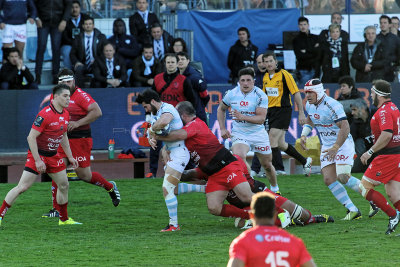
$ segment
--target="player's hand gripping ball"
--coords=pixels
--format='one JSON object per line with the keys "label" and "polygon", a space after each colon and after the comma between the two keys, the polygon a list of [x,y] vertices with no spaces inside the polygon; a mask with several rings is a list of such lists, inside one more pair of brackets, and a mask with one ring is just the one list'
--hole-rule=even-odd
{"label": "player's hand gripping ball", "polygon": [[167,125],[162,129],[158,131],[154,132],[158,135],[163,136],[167,136],[170,132],[170,124]]}

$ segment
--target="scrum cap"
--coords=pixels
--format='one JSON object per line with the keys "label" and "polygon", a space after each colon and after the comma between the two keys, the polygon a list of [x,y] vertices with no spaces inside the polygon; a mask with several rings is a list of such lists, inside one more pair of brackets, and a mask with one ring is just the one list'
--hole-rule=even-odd
{"label": "scrum cap", "polygon": [[317,97],[317,101],[319,101],[325,94],[325,90],[323,86],[323,85],[319,79],[311,79],[305,84],[304,89],[305,92],[312,92],[316,93]]}

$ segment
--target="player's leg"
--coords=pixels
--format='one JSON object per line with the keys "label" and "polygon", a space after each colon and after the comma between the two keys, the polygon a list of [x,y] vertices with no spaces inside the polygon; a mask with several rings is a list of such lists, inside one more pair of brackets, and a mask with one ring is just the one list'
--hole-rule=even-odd
{"label": "player's leg", "polygon": [[272,163],[272,154],[264,154],[261,152],[255,152],[257,157],[258,157],[261,164],[264,169],[265,169],[267,177],[270,183],[271,191],[276,192],[280,191],[279,190],[279,186],[278,186],[276,174],[275,169]]}
{"label": "player's leg", "polygon": [[214,215],[216,216],[229,217],[234,217],[246,219],[249,219],[249,215],[246,209],[241,209],[233,205],[228,204],[224,204],[224,200],[225,200],[228,194],[228,191],[220,190],[217,191],[213,191],[213,192],[206,193],[207,204],[209,212]]}
{"label": "player's leg", "polygon": [[386,191],[388,196],[390,200],[393,204],[397,211],[396,210],[397,213],[395,217],[390,217],[389,220],[388,229],[386,233],[387,234],[391,234],[395,229],[400,222],[400,178],[398,174],[398,179],[396,180],[390,180],[385,186]]}
{"label": "player's leg", "polygon": [[181,181],[175,189],[174,192],[177,195],[181,195],[181,194],[197,192],[200,193],[205,193],[206,184],[198,184],[182,183]]}
{"label": "player's leg", "polygon": [[37,173],[29,172],[31,171],[24,170],[20,179],[17,185],[8,192],[4,200],[0,209],[0,224],[1,226],[1,221],[8,209],[12,206],[14,202],[18,197],[18,196],[24,192],[29,189],[36,179],[37,175]]}
{"label": "player's leg", "polygon": [[279,139],[283,132],[284,135],[284,131],[280,129],[274,128],[270,128],[269,132],[268,133],[271,146],[272,156],[272,163],[276,170],[284,171],[284,167],[283,165],[281,152],[278,146]]}
{"label": "player's leg", "polygon": [[[346,189],[341,183],[337,181],[336,170],[336,166],[332,161],[331,164],[324,166],[321,171],[323,175],[325,184],[326,184],[336,199],[350,211],[344,219],[344,220],[348,220],[357,219],[361,218],[361,214],[358,209],[351,200],[347,193]],[[323,157],[323,155],[320,156]]]}
{"label": "player's leg", "polygon": [[382,194],[374,189],[374,187],[381,184],[381,182],[376,181],[364,175],[362,178],[360,185],[361,195],[369,201],[373,201],[375,204],[377,206],[390,217],[395,216],[396,212],[390,205]]}
{"label": "player's leg", "polygon": [[245,140],[237,138],[232,138],[232,153],[238,155],[246,164],[247,168],[249,171],[250,173],[250,169],[247,163],[247,158],[246,160],[247,155],[250,150],[250,146]]}

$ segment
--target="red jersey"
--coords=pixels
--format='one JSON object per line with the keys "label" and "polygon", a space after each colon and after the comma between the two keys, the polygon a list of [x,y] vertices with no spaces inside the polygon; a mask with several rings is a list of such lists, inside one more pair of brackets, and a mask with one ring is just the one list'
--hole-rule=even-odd
{"label": "red jersey", "polygon": [[371,119],[370,126],[371,124],[371,130],[374,137],[374,143],[376,142],[383,131],[388,131],[393,134],[392,138],[386,146],[386,147],[377,153],[382,154],[396,154],[400,152],[400,133],[399,129],[400,119],[400,113],[396,105],[390,101],[384,103],[376,112]]}
{"label": "red jersey", "polygon": [[[85,92],[81,88],[77,88],[74,92],[70,97],[70,102],[68,107],[66,108],[70,115],[70,121],[77,121],[84,117],[88,114],[88,109],[91,104],[96,102],[91,96],[91,95]],[[68,137],[72,138],[91,137],[90,128],[90,124],[86,124],[79,127],[68,133]],[[50,97],[53,99],[53,96]]]}
{"label": "red jersey", "polygon": [[208,175],[212,175],[212,174],[217,172],[230,163],[237,160],[222,144],[220,144],[217,138],[211,131],[205,123],[205,122],[198,118],[195,119],[186,124],[183,128],[187,133],[187,139],[185,140],[185,144],[187,148],[190,152],[191,159],[198,165],[201,170]]}
{"label": "red jersey", "polygon": [[51,156],[57,154],[57,150],[63,137],[63,133],[67,131],[67,127],[69,120],[69,115],[68,111],[64,109],[62,113],[60,113],[56,110],[52,104],[51,104],[39,112],[31,128],[40,132],[41,134],[37,138],[37,142],[39,153],[44,156]]}
{"label": "red jersey", "polygon": [[229,253],[230,258],[237,258],[241,260],[245,263],[245,266],[292,266],[290,267],[299,266],[307,262],[312,259],[303,242],[301,239],[275,226],[256,226],[245,231],[235,239],[233,241],[230,246]]}

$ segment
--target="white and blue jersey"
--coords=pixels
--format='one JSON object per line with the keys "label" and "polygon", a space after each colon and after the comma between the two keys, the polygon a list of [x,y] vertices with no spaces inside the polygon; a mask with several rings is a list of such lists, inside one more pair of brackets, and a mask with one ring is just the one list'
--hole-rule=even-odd
{"label": "white and blue jersey", "polygon": [[[268,108],[268,98],[266,94],[258,87],[254,87],[253,90],[246,94],[241,91],[239,86],[227,91],[224,96],[222,100],[225,105],[231,107],[232,110],[237,110],[242,114],[248,116],[256,116],[256,108]],[[250,123],[245,121],[241,121],[233,120],[232,127],[232,135],[235,136],[239,135],[242,136],[249,136],[260,133],[263,134],[266,132],[263,124],[258,124]]]}
{"label": "white and blue jersey", "polygon": [[[153,124],[160,118],[162,114],[167,113],[173,114],[173,118],[171,122],[169,123],[170,127],[170,131],[177,130],[181,129],[183,127],[183,123],[178,112],[173,105],[166,103],[162,102],[162,104],[156,115],[151,114],[151,123]],[[170,142],[164,141],[164,145],[165,144],[167,149],[170,150],[171,148],[180,147],[178,146],[184,147],[184,140],[179,140],[181,141],[176,141]]]}
{"label": "white and blue jersey", "polygon": [[[306,111],[308,114],[316,129],[318,130],[322,145],[325,147],[332,147],[335,143],[337,139],[340,128],[335,124],[338,122],[343,120],[347,120],[342,104],[329,96],[325,95],[321,102],[317,105],[306,103]],[[352,140],[351,134],[349,133],[346,140]]]}

